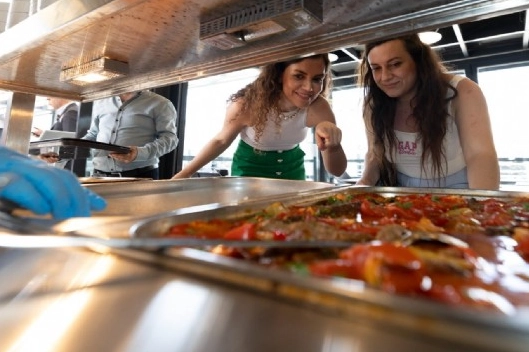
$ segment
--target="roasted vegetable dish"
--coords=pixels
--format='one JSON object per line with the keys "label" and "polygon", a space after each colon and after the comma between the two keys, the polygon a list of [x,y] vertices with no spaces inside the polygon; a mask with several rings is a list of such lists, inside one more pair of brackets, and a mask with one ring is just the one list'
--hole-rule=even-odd
{"label": "roasted vegetable dish", "polygon": [[[311,204],[286,205],[276,202],[262,210],[243,217],[192,221],[173,225],[166,236],[226,239],[227,243],[206,249],[214,253],[255,262],[268,267],[291,271],[301,275],[310,275],[331,278],[335,277],[361,280],[370,286],[392,293],[426,298],[445,303],[513,314],[521,307],[529,307],[529,198],[481,198],[458,195],[419,194],[387,196],[374,193],[358,193],[343,191]],[[320,241],[337,240],[350,242],[350,248],[319,247],[311,248],[281,248],[282,241]],[[278,241],[278,247],[237,248],[229,245],[229,240],[249,240]]]}

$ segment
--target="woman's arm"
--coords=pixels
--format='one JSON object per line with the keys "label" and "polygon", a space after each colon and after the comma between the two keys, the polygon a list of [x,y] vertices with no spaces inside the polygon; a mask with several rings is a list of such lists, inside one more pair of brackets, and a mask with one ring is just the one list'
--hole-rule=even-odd
{"label": "woman's arm", "polygon": [[499,189],[500,175],[498,159],[494,143],[493,138],[489,114],[485,98],[481,90],[477,84],[469,79],[464,79],[458,83],[457,89],[458,95],[454,100],[455,120],[458,127],[460,142],[462,147],[465,160],[467,166],[469,187],[475,189],[486,189],[495,190]]}
{"label": "woman's arm", "polygon": [[336,126],[336,122],[334,114],[327,100],[320,97],[311,104],[308,111],[307,122],[307,127],[315,127],[315,139],[317,146],[321,153],[325,169],[333,175],[340,176],[345,172],[347,165],[347,160],[341,144],[342,134],[341,130]]}
{"label": "woman's arm", "polygon": [[188,165],[175,175],[171,179],[187,178],[191,176],[207,164],[224,152],[231,144],[244,127],[247,126],[249,119],[241,113],[241,102],[233,102],[228,106],[223,126],[221,130],[208,142]]}

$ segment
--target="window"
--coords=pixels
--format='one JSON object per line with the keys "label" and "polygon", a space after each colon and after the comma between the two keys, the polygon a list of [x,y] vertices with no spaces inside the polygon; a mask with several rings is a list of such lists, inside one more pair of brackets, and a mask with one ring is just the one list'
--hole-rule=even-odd
{"label": "window", "polygon": [[529,150],[527,146],[527,131],[529,131],[529,111],[526,106],[527,93],[529,89],[529,62],[502,66],[483,67],[478,69],[478,82],[486,97],[490,115],[494,139],[500,163],[501,179],[502,188],[511,187],[529,186]]}
{"label": "window", "polygon": [[[32,123],[32,127],[37,127],[43,130],[50,129],[52,125],[53,121],[53,109],[48,105],[47,96],[36,96],[35,100],[35,104]],[[1,136],[5,123],[6,116],[8,103],[12,98],[12,92],[10,91],[0,90],[0,136]],[[37,139],[33,136],[31,136],[31,141]]]}
{"label": "window", "polygon": [[[189,82],[187,98],[186,117],[186,125],[183,157],[184,155],[183,166],[184,168],[202,148],[222,127],[224,120],[228,97],[245,86],[256,78],[258,74],[258,69],[247,69],[239,71],[200,79]],[[239,140],[238,136],[230,147],[211,163],[203,168],[200,172],[216,172],[216,170],[223,169],[230,171],[231,167],[231,161]]]}
{"label": "window", "polygon": [[367,151],[367,141],[362,113],[363,88],[349,88],[351,89],[337,90],[332,92],[332,106],[336,119],[337,125],[342,131],[342,143],[348,162],[345,177],[356,179],[360,177],[363,171],[364,158]]}

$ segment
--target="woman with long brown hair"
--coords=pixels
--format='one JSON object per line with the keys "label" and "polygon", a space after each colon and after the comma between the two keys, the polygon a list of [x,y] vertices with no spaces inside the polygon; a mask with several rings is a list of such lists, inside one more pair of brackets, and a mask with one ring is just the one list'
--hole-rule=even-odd
{"label": "woman with long brown hair", "polygon": [[330,173],[338,177],[344,173],[347,161],[341,144],[342,132],[336,125],[335,117],[326,98],[331,82],[328,54],[319,54],[264,66],[256,80],[230,96],[223,127],[215,137],[209,141],[193,160],[181,171],[175,175],[172,179],[190,177],[201,168],[217,157],[228,148],[239,134],[241,139],[234,155],[231,172],[231,176],[245,176],[305,180],[304,153],[298,145],[306,138],[309,127],[314,129],[316,143],[322,155],[324,167]]}
{"label": "woman with long brown hair", "polygon": [[475,82],[462,76],[450,74],[432,49],[421,41],[416,33],[367,44],[361,67],[361,82],[365,90],[364,115],[368,144],[364,173],[357,184],[362,185],[491,189],[499,189],[499,166],[493,139],[487,105],[482,91]]}

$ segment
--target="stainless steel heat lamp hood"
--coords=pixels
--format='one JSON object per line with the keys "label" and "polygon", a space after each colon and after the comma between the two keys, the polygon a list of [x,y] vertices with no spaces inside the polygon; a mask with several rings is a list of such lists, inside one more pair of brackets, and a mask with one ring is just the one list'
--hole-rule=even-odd
{"label": "stainless steel heat lamp hood", "polygon": [[317,0],[268,0],[250,4],[245,8],[240,10],[200,24],[200,40],[219,48],[226,50],[243,46],[250,42],[264,38],[285,31],[294,31],[315,27],[323,22],[323,4]]}
{"label": "stainless steel heat lamp hood", "polygon": [[[408,1],[396,0],[315,0],[311,1],[291,0],[248,1],[244,0],[59,0],[0,34],[0,89],[31,94],[61,96],[83,101],[88,101],[127,91],[152,88],[255,66],[274,61],[317,52],[324,52],[352,46],[375,38],[424,29],[431,29],[465,21],[481,19],[519,11],[529,8],[529,0],[461,0],[457,1],[437,0]],[[129,64],[129,74],[102,82],[80,86],[60,80],[61,71],[68,64],[94,57],[105,57]],[[298,15],[289,14],[286,18],[306,18],[306,25],[288,26],[277,17],[220,30],[216,33],[205,34],[203,25],[262,5],[272,6],[293,6]],[[244,45],[222,48],[211,43],[214,36],[233,36],[236,32],[245,36]],[[275,26],[284,26],[284,30],[274,31]],[[260,30],[273,32],[263,36]]]}

